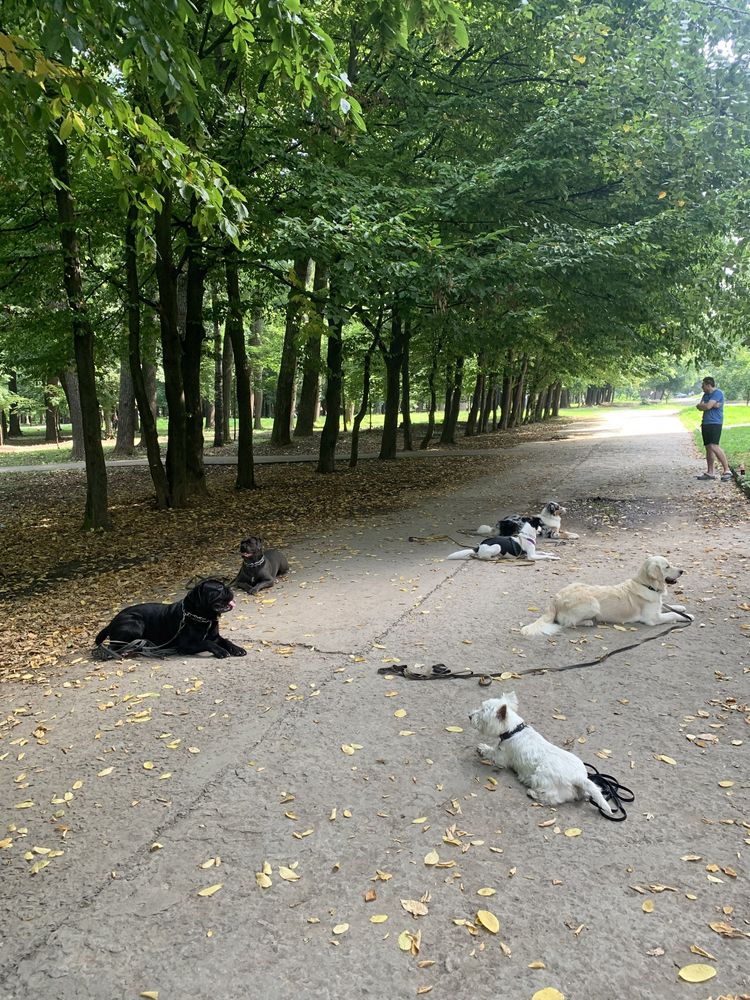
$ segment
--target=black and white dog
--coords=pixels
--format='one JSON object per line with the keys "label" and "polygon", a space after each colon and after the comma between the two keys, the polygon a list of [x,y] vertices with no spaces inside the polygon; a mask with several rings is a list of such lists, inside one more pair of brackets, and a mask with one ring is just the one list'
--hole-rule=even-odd
{"label": "black and white dog", "polygon": [[557,540],[570,540],[580,538],[578,534],[561,529],[561,516],[567,513],[566,509],[556,501],[549,501],[542,509],[539,515],[531,516],[524,516],[518,515],[502,519],[495,525],[494,529],[486,525],[481,525],[477,530],[477,534],[488,534],[494,530],[500,535],[516,533],[511,530],[514,524],[520,529],[521,523],[530,523],[542,538]]}
{"label": "black and white dog", "polygon": [[508,535],[498,535],[486,538],[476,547],[456,551],[446,558],[452,560],[476,558],[483,560],[490,560],[508,556],[530,560],[555,560],[560,558],[553,554],[536,552],[536,530],[530,523],[522,523],[515,533]]}

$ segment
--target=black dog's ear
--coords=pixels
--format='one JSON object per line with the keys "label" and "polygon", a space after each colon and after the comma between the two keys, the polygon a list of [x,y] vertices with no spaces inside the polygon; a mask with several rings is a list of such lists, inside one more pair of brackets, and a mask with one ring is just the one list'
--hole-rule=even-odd
{"label": "black dog's ear", "polygon": [[507,706],[504,704],[499,707],[497,711],[497,718],[501,721],[505,721],[507,714]]}

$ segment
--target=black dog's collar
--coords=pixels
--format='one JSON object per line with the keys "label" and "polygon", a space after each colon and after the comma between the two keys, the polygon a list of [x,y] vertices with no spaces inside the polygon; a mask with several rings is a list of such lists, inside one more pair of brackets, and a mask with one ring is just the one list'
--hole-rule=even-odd
{"label": "black dog's collar", "polygon": [[245,565],[251,568],[257,568],[261,566],[265,563],[265,554],[260,560],[255,562],[251,562],[245,561]]}
{"label": "black dog's collar", "polygon": [[528,727],[525,722],[522,722],[512,730],[499,736],[499,744],[509,739],[523,730]]}
{"label": "black dog's collar", "polygon": [[199,616],[193,613],[187,611],[184,607],[184,600],[182,603],[182,608],[183,620],[188,618],[202,623],[209,624],[212,622],[212,619]]}

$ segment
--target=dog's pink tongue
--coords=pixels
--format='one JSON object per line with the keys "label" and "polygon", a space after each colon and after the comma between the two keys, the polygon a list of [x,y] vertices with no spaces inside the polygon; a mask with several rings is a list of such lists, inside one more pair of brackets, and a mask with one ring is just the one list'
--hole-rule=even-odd
{"label": "dog's pink tongue", "polygon": [[234,600],[231,600],[229,603],[229,610],[232,610],[235,606],[235,604]]}

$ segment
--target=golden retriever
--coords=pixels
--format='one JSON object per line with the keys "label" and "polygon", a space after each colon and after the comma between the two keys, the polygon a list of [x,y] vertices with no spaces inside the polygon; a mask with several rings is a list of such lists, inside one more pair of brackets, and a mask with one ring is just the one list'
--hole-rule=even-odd
{"label": "golden retriever", "polygon": [[677,613],[686,611],[682,605],[673,605],[674,610],[661,611],[667,583],[674,584],[684,571],[673,567],[664,556],[647,556],[635,577],[617,585],[594,585],[575,583],[565,587],[553,597],[549,608],[540,618],[520,629],[523,635],[554,635],[564,628],[597,621],[620,623],[635,622],[651,625],[681,621],[693,616]]}

